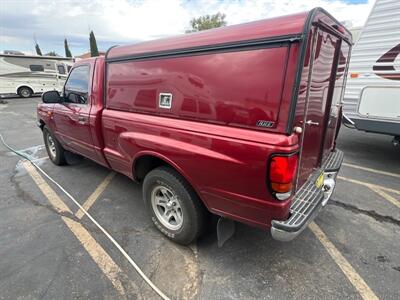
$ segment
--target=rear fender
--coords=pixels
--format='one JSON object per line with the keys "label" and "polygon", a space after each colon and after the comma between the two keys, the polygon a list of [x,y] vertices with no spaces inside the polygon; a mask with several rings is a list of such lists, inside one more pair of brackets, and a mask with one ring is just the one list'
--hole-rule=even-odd
{"label": "rear fender", "polygon": [[[193,188],[199,197],[201,196],[200,189],[195,183],[196,181],[186,172],[189,168],[183,166],[179,159],[173,160],[170,158],[181,158],[180,160],[184,162],[189,159],[196,159],[196,157],[206,157],[211,160],[225,161],[230,164],[236,164],[243,165],[244,163],[234,158],[219,152],[197,145],[168,137],[136,132],[125,132],[120,135],[118,139],[119,148],[120,152],[123,156],[132,158],[130,165],[131,165],[132,179],[133,177],[133,172],[136,161],[141,157],[145,155],[150,155],[158,158],[162,160],[172,167],[185,178],[185,179]],[[203,198],[203,203],[208,207],[206,202]]]}

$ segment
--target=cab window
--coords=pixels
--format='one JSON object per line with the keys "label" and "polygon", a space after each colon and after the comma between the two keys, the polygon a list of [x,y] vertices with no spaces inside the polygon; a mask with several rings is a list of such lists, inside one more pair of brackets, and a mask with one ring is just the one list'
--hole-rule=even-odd
{"label": "cab window", "polygon": [[84,66],[80,66],[73,68],[67,81],[65,85],[64,92],[64,101],[66,102],[80,104],[87,104],[88,98],[88,93],[90,70],[90,66],[86,65],[82,65]]}

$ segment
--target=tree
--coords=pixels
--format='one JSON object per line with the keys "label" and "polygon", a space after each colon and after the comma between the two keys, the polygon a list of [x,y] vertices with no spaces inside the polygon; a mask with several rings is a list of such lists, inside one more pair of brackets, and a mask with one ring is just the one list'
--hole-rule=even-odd
{"label": "tree", "polygon": [[96,39],[92,30],[90,33],[89,42],[90,40],[90,47],[91,57],[99,56],[99,54]]}
{"label": "tree", "polygon": [[193,32],[215,28],[223,26],[224,26],[228,23],[225,20],[226,15],[219,12],[217,14],[201,16],[197,18],[193,18],[190,22],[192,29],[187,31],[188,32]]}
{"label": "tree", "polygon": [[66,38],[65,37],[64,43],[65,53],[65,57],[72,57],[72,54],[69,48],[69,46]]}
{"label": "tree", "polygon": [[51,51],[47,53],[46,52],[45,56],[59,56],[55,51]]}
{"label": "tree", "polygon": [[37,55],[43,56],[42,55],[42,53],[40,48],[37,42],[35,40],[35,48]]}

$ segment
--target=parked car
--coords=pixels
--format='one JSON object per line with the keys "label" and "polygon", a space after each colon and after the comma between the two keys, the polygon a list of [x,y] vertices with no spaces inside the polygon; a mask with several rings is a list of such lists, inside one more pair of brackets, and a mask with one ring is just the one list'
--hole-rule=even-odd
{"label": "parked car", "polygon": [[309,12],[302,13],[133,45],[112,47],[105,56],[80,61],[76,63],[70,73],[61,96],[56,92],[47,92],[42,95],[43,103],[38,105],[38,125],[42,130],[47,151],[51,161],[57,165],[65,164],[65,150],[77,153],[143,184],[143,197],[152,220],[159,230],[173,241],[184,244],[190,243],[200,235],[209,221],[209,213],[271,231],[273,238],[283,241],[291,240],[301,232],[330,198],[344,154],[335,148],[335,140],[340,126],[341,101],[351,44],[351,34],[323,9],[317,8]]}

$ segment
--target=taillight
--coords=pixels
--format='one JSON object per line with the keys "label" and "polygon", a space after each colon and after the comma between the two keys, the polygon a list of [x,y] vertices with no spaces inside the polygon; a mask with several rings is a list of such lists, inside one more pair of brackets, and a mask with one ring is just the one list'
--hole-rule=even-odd
{"label": "taillight", "polygon": [[297,169],[298,159],[298,154],[294,154],[292,155],[275,155],[271,158],[270,162],[269,171],[269,179],[271,188],[279,200],[284,200],[290,197],[293,187],[295,177]]}

